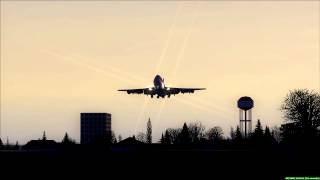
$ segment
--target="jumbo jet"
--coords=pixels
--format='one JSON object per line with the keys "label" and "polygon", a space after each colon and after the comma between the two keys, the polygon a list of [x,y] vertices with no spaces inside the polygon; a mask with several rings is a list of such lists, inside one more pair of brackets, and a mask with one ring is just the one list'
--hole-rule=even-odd
{"label": "jumbo jet", "polygon": [[169,99],[171,95],[175,95],[180,93],[184,94],[185,93],[194,93],[194,91],[201,90],[205,90],[205,88],[181,88],[169,87],[165,86],[164,80],[160,75],[156,75],[153,82],[155,87],[136,89],[121,89],[117,91],[124,91],[128,93],[129,94],[141,94],[150,95],[152,99],[155,95],[156,95],[158,99],[160,97],[165,98],[166,95]]}

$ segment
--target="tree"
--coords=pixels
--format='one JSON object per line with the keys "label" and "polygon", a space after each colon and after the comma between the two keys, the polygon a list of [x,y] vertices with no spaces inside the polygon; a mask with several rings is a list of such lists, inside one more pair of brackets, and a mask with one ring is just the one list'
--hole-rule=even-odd
{"label": "tree", "polygon": [[147,127],[146,138],[146,143],[151,144],[152,142],[152,127],[150,119],[150,117],[147,123]]}
{"label": "tree", "polygon": [[8,148],[10,145],[9,138],[7,136],[6,145]]}
{"label": "tree", "polygon": [[45,130],[43,133],[42,140],[45,141],[47,140]]}
{"label": "tree", "polygon": [[236,135],[236,133],[233,128],[232,126],[230,129],[230,136],[232,140],[234,140]]}
{"label": "tree", "polygon": [[253,133],[252,138],[255,143],[259,143],[263,141],[263,137],[264,135],[260,120],[258,119],[255,129]]}
{"label": "tree", "polygon": [[189,122],[188,129],[190,136],[191,142],[195,143],[200,141],[201,140],[199,139],[204,137],[204,133],[205,127],[200,123],[202,122],[196,122],[194,123],[190,123]]}
{"label": "tree", "polygon": [[120,135],[119,134],[118,139],[119,142],[122,141],[122,136]]}
{"label": "tree", "polygon": [[17,140],[14,148],[14,149],[19,150],[19,144]]}
{"label": "tree", "polygon": [[281,106],[281,110],[284,114],[284,119],[285,117],[286,122],[293,123],[295,127],[295,135],[299,135],[299,137],[304,137],[306,138],[315,137],[317,133],[317,129],[320,125],[320,97],[319,93],[305,89],[295,89],[297,90],[290,91],[285,98]]}
{"label": "tree", "polygon": [[165,141],[163,133],[161,133],[160,145],[161,144],[165,144]]}
{"label": "tree", "polygon": [[279,143],[281,140],[281,132],[279,127],[275,126],[271,129],[271,133],[275,141],[275,142]]}
{"label": "tree", "polygon": [[173,135],[170,136],[169,130],[167,130],[165,131],[164,142],[166,144],[171,144],[172,143],[172,139]]}
{"label": "tree", "polygon": [[69,137],[68,133],[66,132],[61,142],[61,143],[66,145],[67,144],[75,144],[75,141]]}
{"label": "tree", "polygon": [[0,137],[0,148],[4,147],[3,146],[3,143]]}
{"label": "tree", "polygon": [[165,144],[165,141],[163,133],[162,132],[160,142],[161,144]]}
{"label": "tree", "polygon": [[177,129],[172,128],[168,128],[166,131],[165,136],[166,144],[171,144],[171,143],[175,144],[179,143],[180,134],[182,130],[181,128],[175,128]]}
{"label": "tree", "polygon": [[179,143],[184,144],[189,144],[191,141],[190,135],[188,127],[186,123],[184,123],[184,124],[179,137]]}
{"label": "tree", "polygon": [[265,127],[264,136],[264,142],[267,144],[273,144],[275,141],[272,135],[268,126]]}
{"label": "tree", "polygon": [[112,143],[116,144],[117,142],[117,141],[114,131],[111,131],[111,140],[110,138],[111,142]]}
{"label": "tree", "polygon": [[135,138],[137,140],[142,142],[146,142],[146,134],[142,132],[139,132]]}
{"label": "tree", "polygon": [[206,133],[207,139],[212,142],[216,142],[222,140],[223,138],[223,131],[221,127],[216,126],[214,127],[209,129]]}
{"label": "tree", "polygon": [[236,129],[234,141],[237,142],[238,142],[242,141],[243,137],[242,139],[242,135],[239,127],[238,125]]}

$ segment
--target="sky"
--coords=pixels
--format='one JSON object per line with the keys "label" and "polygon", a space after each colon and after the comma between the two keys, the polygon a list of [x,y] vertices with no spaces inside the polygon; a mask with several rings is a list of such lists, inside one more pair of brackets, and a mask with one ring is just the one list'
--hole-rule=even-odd
{"label": "sky", "polygon": [[[280,107],[283,99],[290,90],[304,88],[320,92],[320,36],[320,1],[314,1],[227,1],[168,1],[164,2],[154,1],[149,2],[143,1],[57,1],[1,1],[1,137],[3,141],[26,143],[29,139],[39,139],[45,130],[48,139],[61,140],[66,132],[79,143],[80,139],[80,112],[107,112],[112,114],[112,128],[117,136],[121,134],[123,138],[145,131],[148,118],[150,118],[153,126],[153,142],[158,141],[165,128],[181,128],[184,122],[200,122],[208,129],[218,125],[228,137],[230,128],[239,125],[239,111],[236,105],[238,99],[242,96],[251,96],[256,104],[253,110],[253,127],[259,118],[263,125],[274,126],[284,122]],[[180,94],[169,99],[155,99],[141,95],[130,95],[116,90],[127,88],[141,88],[151,86],[155,74],[160,74],[165,80],[166,86],[183,87],[202,87],[208,89],[194,94]]]}

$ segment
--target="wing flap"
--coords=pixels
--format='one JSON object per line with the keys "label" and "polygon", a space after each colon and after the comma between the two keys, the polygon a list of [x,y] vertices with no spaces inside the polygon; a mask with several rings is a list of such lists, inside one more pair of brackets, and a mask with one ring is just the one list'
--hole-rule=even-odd
{"label": "wing flap", "polygon": [[117,91],[124,91],[128,93],[129,94],[154,94],[154,90],[152,89],[146,88],[143,88],[139,89],[121,89]]}
{"label": "wing flap", "polygon": [[169,92],[172,94],[187,93],[193,93],[198,90],[205,90],[205,88],[176,88],[172,87],[174,88],[170,88]]}

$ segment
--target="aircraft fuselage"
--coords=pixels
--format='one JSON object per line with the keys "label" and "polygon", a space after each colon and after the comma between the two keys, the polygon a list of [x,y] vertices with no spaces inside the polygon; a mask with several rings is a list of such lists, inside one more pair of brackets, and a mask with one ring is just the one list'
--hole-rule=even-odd
{"label": "aircraft fuselage", "polygon": [[[164,98],[167,95],[165,89],[166,91],[166,89],[165,85],[164,80],[160,75],[156,75],[154,79],[154,87],[155,91],[154,91],[158,98],[160,97]],[[150,95],[153,96],[153,94]],[[169,94],[168,97],[170,97]]]}

